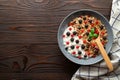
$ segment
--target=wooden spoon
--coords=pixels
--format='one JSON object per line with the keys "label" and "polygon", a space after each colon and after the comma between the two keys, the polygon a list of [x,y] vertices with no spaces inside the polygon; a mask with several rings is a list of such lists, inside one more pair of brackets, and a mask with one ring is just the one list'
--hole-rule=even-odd
{"label": "wooden spoon", "polygon": [[113,66],[105,50],[100,40],[100,32],[99,30],[99,35],[98,36],[95,40],[96,44],[97,44],[102,55],[106,63],[108,68],[109,68],[110,71],[113,71]]}

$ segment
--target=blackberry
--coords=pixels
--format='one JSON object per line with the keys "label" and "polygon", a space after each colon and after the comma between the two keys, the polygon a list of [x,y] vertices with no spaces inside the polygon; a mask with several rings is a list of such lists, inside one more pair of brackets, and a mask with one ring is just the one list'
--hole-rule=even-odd
{"label": "blackberry", "polygon": [[88,27],[87,23],[85,26],[86,30]]}
{"label": "blackberry", "polygon": [[88,38],[88,42],[92,41],[90,40],[92,39]]}
{"label": "blackberry", "polygon": [[103,39],[104,40],[108,39],[104,36]]}
{"label": "blackberry", "polygon": [[89,23],[92,23],[92,20],[89,20]]}
{"label": "blackberry", "polygon": [[74,46],[72,44],[71,49],[74,49]]}
{"label": "blackberry", "polygon": [[79,25],[78,27],[79,31],[81,28]]}
{"label": "blackberry", "polygon": [[80,51],[78,51],[79,56],[81,54],[83,53]]}
{"label": "blackberry", "polygon": [[70,36],[70,32],[67,32],[66,35],[69,36]]}
{"label": "blackberry", "polygon": [[68,48],[68,47],[66,47],[65,49],[67,52]]}
{"label": "blackberry", "polygon": [[100,27],[101,31],[104,27],[102,24]]}
{"label": "blackberry", "polygon": [[105,49],[106,49],[105,45],[104,48]]}
{"label": "blackberry", "polygon": [[85,49],[85,45],[82,44],[81,47],[83,49]]}
{"label": "blackberry", "polygon": [[76,44],[80,43],[79,42],[79,40],[76,40]]}
{"label": "blackberry", "polygon": [[97,54],[98,52],[97,48],[96,50],[95,48],[94,53]]}
{"label": "blackberry", "polygon": [[82,24],[82,20],[79,20],[79,23]]}
{"label": "blackberry", "polygon": [[86,44],[86,48],[89,48],[90,46],[90,44]]}
{"label": "blackberry", "polygon": [[73,35],[76,35],[78,33],[75,31],[74,30]]}
{"label": "blackberry", "polygon": [[89,32],[86,32],[87,37],[89,34]]}
{"label": "blackberry", "polygon": [[74,38],[71,38],[70,41],[73,42],[74,40]]}
{"label": "blackberry", "polygon": [[84,55],[84,58],[87,58],[87,55]]}
{"label": "blackberry", "polygon": [[83,17],[83,20],[86,20],[86,17]]}

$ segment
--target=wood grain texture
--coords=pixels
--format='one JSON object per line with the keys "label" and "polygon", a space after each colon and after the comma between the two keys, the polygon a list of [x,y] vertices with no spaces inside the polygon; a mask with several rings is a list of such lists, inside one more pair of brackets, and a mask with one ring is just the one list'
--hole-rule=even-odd
{"label": "wood grain texture", "polygon": [[0,80],[52,80],[70,80],[75,71],[78,69],[79,65],[73,63],[64,57],[59,48],[57,42],[57,31],[60,23],[64,18],[66,16],[71,12],[76,10],[83,9],[92,9],[97,11],[101,13],[109,20],[110,13],[112,0],[61,0],[0,0]]}

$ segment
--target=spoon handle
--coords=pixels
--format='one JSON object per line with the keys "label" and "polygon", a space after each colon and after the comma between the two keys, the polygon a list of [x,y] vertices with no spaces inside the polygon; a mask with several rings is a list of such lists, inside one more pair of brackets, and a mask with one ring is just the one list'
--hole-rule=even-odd
{"label": "spoon handle", "polygon": [[105,50],[101,42],[100,43],[100,39],[96,39],[98,40],[95,40],[97,44],[102,55],[110,71],[113,71],[113,66]]}

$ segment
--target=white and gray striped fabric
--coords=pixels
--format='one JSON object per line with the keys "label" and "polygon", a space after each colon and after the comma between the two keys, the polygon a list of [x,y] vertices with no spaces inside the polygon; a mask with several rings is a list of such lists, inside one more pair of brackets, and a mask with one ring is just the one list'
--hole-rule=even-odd
{"label": "white and gray striped fabric", "polygon": [[103,61],[97,64],[88,66],[80,66],[80,67],[76,72],[71,79],[72,80],[120,80],[120,0],[113,0],[112,5],[111,14],[110,21],[109,21],[112,27],[114,36],[114,42],[112,48],[110,52],[111,61],[114,67],[114,71],[110,72],[107,67],[105,62]]}

